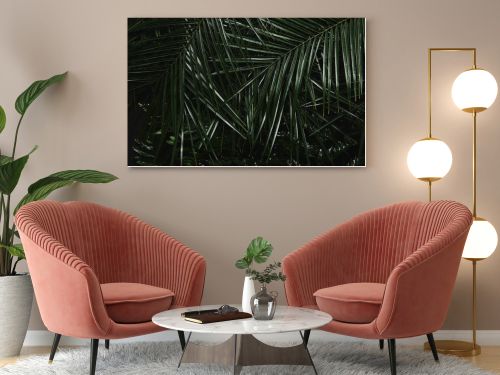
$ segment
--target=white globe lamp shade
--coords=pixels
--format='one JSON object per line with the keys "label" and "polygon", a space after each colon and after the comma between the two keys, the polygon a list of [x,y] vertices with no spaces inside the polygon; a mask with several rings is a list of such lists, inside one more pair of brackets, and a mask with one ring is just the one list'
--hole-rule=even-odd
{"label": "white globe lamp shade", "polygon": [[410,171],[415,178],[425,181],[436,181],[442,178],[450,171],[452,164],[452,154],[450,149],[445,142],[435,138],[427,138],[416,142],[410,149],[407,156],[407,164]]}
{"label": "white globe lamp shade", "polygon": [[488,221],[482,218],[476,217],[478,218],[474,218],[473,223],[469,231],[462,256],[463,258],[470,259],[484,259],[489,257],[496,249],[498,241],[498,235],[493,225]]}
{"label": "white globe lamp shade", "polygon": [[480,112],[485,110],[493,104],[497,96],[498,90],[497,82],[492,74],[482,69],[471,69],[460,74],[455,80],[452,87],[452,98],[456,106],[460,109],[466,112]]}

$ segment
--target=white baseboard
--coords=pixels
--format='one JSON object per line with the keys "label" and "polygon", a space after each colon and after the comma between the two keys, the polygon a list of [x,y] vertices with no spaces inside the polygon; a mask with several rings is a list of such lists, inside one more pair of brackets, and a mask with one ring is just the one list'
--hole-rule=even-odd
{"label": "white baseboard", "polygon": [[[24,342],[24,346],[50,346],[53,339],[53,334],[45,330],[29,330]],[[166,331],[159,333],[112,341],[122,343],[153,341],[177,341],[178,337],[175,331]],[[374,343],[374,340],[364,340],[356,338],[334,334],[322,331],[313,331],[311,334],[311,341],[334,341],[349,342],[364,341]],[[471,341],[471,331],[467,330],[442,330],[436,332],[434,336],[436,340],[460,340]],[[482,345],[500,345],[500,330],[479,330],[477,334],[478,343]],[[262,341],[285,342],[299,341],[299,337],[297,333],[282,333],[284,334],[266,335],[258,335]],[[61,345],[76,346],[88,344],[88,340],[66,337],[61,338]],[[192,338],[202,341],[222,341],[229,336],[227,335],[208,335],[198,334]],[[425,336],[401,340],[406,344],[423,344],[426,340]]]}

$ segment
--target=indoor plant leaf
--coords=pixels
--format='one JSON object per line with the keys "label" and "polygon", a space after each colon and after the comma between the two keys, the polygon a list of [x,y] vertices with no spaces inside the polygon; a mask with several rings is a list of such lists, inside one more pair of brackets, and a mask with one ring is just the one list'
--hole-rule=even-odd
{"label": "indoor plant leaf", "polygon": [[50,185],[56,182],[63,181],[67,181],[85,183],[107,183],[113,181],[117,179],[117,177],[111,174],[94,170],[67,170],[63,171],[57,172],[46,177],[41,179],[30,185],[28,189],[28,193],[32,193],[46,185]]}
{"label": "indoor plant leaf", "polygon": [[76,182],[85,183],[107,183],[115,180],[118,178],[111,174],[94,170],[67,170],[65,171],[57,172],[39,180],[29,186],[28,192],[21,200],[15,208],[14,213],[16,213],[19,208],[28,203],[46,198],[50,193],[58,189],[72,184]]}
{"label": "indoor plant leaf", "polygon": [[73,184],[73,181],[69,180],[59,180],[45,185],[36,190],[31,193],[27,193],[19,202],[14,211],[15,215],[19,209],[24,205],[31,202],[40,200],[44,199],[52,192],[60,188]]}
{"label": "indoor plant leaf", "polygon": [[22,244],[6,245],[1,244],[0,247],[6,248],[8,252],[13,256],[15,256],[19,258],[20,259],[25,259],[25,255],[24,250]]}
{"label": "indoor plant leaf", "polygon": [[247,249],[247,257],[254,260],[258,263],[262,263],[266,261],[269,256],[271,255],[273,248],[270,242],[266,240],[261,237],[257,237],[251,241]]}
{"label": "indoor plant leaf", "polygon": [[241,258],[243,259],[240,259],[235,262],[235,266],[240,269],[247,269],[250,265],[250,264],[246,258]]}
{"label": "indoor plant leaf", "polygon": [[50,78],[46,80],[40,80],[33,83],[22,93],[19,96],[16,100],[15,105],[16,111],[23,116],[30,105],[44,90],[50,86],[63,80],[66,76],[68,72],[62,73],[64,74],[55,75]]}
{"label": "indoor plant leaf", "polygon": [[6,164],[7,163],[13,160],[12,157],[5,155],[0,155],[0,165]]}
{"label": "indoor plant leaf", "polygon": [[0,133],[4,130],[6,122],[6,115],[4,110],[1,105],[0,108]]}
{"label": "indoor plant leaf", "polygon": [[268,255],[264,254],[260,254],[256,256],[255,255],[254,259],[256,263],[262,263],[266,262],[266,261],[268,258],[270,254]]}
{"label": "indoor plant leaf", "polygon": [[9,160],[4,157],[1,161],[0,168],[0,192],[4,194],[10,194],[14,189],[16,187],[22,172],[28,160],[31,153],[36,150],[36,146],[30,153],[23,156],[17,159],[13,160]]}

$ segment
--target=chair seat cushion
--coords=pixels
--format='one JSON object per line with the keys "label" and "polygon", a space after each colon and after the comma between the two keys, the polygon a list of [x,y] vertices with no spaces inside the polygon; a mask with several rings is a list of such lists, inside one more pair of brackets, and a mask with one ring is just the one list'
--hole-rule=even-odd
{"label": "chair seat cushion", "polygon": [[377,317],[381,306],[385,288],[385,284],[375,283],[350,283],[327,288],[320,289],[314,293],[317,304],[320,310],[331,314],[334,320],[351,323],[370,323]]}
{"label": "chair seat cushion", "polygon": [[172,303],[174,293],[168,289],[137,283],[108,283],[101,284],[101,288],[105,305],[109,316],[113,320],[118,323],[140,323],[149,322],[155,314],[169,309]]}

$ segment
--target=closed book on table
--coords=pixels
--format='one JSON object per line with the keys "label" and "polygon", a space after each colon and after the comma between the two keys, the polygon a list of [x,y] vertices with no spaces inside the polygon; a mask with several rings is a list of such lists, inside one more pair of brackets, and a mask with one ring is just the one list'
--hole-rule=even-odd
{"label": "closed book on table", "polygon": [[213,323],[217,322],[251,318],[253,315],[245,312],[231,312],[222,314],[211,312],[199,312],[201,313],[189,314],[184,314],[184,319],[191,322],[201,324]]}

